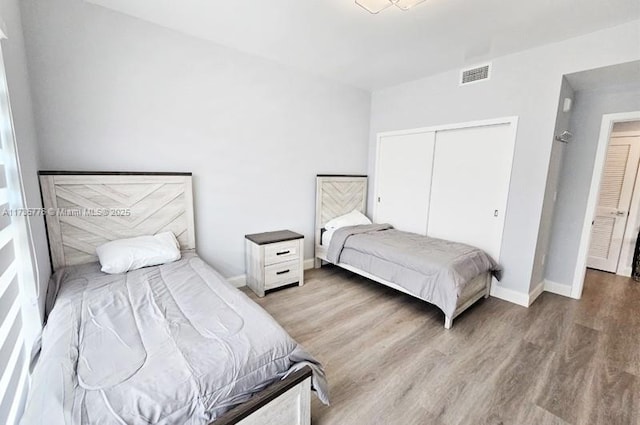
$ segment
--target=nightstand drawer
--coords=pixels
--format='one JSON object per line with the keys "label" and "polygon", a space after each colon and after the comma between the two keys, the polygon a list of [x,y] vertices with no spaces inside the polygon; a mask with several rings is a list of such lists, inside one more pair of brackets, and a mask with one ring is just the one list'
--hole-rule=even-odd
{"label": "nightstand drawer", "polygon": [[299,281],[300,271],[300,263],[298,259],[295,260],[276,264],[265,267],[264,273],[265,285],[265,289],[270,289]]}
{"label": "nightstand drawer", "polygon": [[293,240],[266,245],[264,249],[264,259],[265,265],[277,264],[288,261],[296,260],[300,257],[299,247],[300,245],[299,240]]}

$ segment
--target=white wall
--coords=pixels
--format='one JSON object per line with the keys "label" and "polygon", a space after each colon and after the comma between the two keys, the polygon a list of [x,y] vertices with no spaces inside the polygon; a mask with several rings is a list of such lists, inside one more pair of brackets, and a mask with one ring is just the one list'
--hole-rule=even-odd
{"label": "white wall", "polygon": [[562,166],[555,214],[552,229],[552,235],[545,275],[545,279],[559,284],[571,286],[573,282],[577,256],[591,182],[602,117],[604,114],[635,111],[640,110],[640,84],[634,85],[615,86],[593,90],[581,90],[575,92],[575,106],[570,124],[571,130],[574,134],[574,140],[567,146]]}
{"label": "white wall", "polygon": [[373,92],[369,160],[369,174],[374,174],[375,135],[379,132],[515,115],[520,116],[503,242],[501,264],[506,268],[501,286],[526,295],[533,285],[532,276],[548,170],[557,108],[563,74],[634,60],[640,58],[640,21],[627,24],[541,47],[494,59],[491,81],[462,87],[458,86],[459,70],[454,70],[424,79]]}
{"label": "white wall", "polygon": [[244,274],[244,234],[288,228],[305,234],[305,258],[312,258],[316,173],[366,173],[370,98],[367,92],[304,74],[282,66],[77,0],[26,0],[22,4],[43,168],[73,170],[193,171],[196,211],[197,245],[201,255],[226,276]]}
{"label": "white wall", "polygon": [[563,78],[558,103],[556,120],[552,140],[552,149],[550,158],[546,185],[535,256],[535,261],[531,281],[533,285],[543,283],[544,277],[544,273],[550,242],[552,231],[551,232],[559,183],[559,179],[564,153],[568,144],[555,140],[555,136],[570,129],[570,119],[572,115],[572,108],[568,111],[563,111],[565,98],[573,100],[574,96],[574,90],[566,79],[567,78]]}

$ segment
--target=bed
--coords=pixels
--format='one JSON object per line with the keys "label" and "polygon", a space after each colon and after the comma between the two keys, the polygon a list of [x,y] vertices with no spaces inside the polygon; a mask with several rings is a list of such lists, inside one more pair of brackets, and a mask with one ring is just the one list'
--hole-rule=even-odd
{"label": "bed", "polygon": [[493,277],[499,276],[500,268],[487,254],[476,248],[462,244],[399,231],[386,224],[363,225],[326,231],[325,226],[330,220],[356,210],[365,213],[367,201],[367,177],[360,175],[318,175],[316,191],[315,266],[320,268],[324,262],[330,263],[438,306],[445,313],[444,328],[450,329],[454,319],[480,299],[488,297]]}
{"label": "bed", "polygon": [[[312,386],[323,402],[329,402],[322,366],[300,346],[261,308],[229,283],[195,253],[195,237],[190,173],[87,173],[41,172],[40,176],[51,255],[54,271],[47,299],[47,323],[43,331],[41,352],[33,373],[30,393],[22,424],[42,423],[82,424],[97,423],[134,424],[259,424],[308,425],[310,421],[310,395]],[[172,231],[180,243],[183,258],[174,262],[114,275],[102,273],[95,255],[96,246],[113,239],[158,233]]]}

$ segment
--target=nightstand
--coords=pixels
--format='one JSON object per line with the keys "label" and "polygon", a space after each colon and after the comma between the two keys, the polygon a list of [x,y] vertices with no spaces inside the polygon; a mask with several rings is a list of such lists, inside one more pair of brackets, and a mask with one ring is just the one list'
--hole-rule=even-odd
{"label": "nightstand", "polygon": [[247,279],[247,285],[260,297],[264,297],[266,291],[294,283],[303,286],[304,236],[288,230],[245,235],[245,260]]}

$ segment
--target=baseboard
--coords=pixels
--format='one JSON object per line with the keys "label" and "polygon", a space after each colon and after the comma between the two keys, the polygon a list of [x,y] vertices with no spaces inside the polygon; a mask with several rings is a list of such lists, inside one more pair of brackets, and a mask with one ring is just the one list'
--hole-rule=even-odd
{"label": "baseboard", "polygon": [[305,259],[303,263],[304,270],[314,269],[314,263],[315,259],[313,258],[309,259]]}
{"label": "baseboard", "polygon": [[546,282],[542,281],[532,289],[529,294],[528,305],[529,306],[531,306],[540,295],[544,292],[545,287],[545,283]]}
{"label": "baseboard", "polygon": [[544,291],[548,292],[567,297],[571,297],[572,288],[571,285],[562,284],[547,280],[544,280]]}
{"label": "baseboard", "polygon": [[[238,288],[246,286],[246,274],[227,278],[227,281],[235,287]],[[308,270],[314,268],[314,259],[312,258],[310,259],[304,259],[303,266],[304,270]]]}
{"label": "baseboard", "polygon": [[246,286],[246,276],[245,274],[237,276],[228,278],[227,277],[227,281],[231,284],[237,288],[243,287]]}
{"label": "baseboard", "polygon": [[516,291],[493,284],[491,288],[490,295],[497,298],[519,305],[524,307],[528,307],[530,298],[529,294]]}

